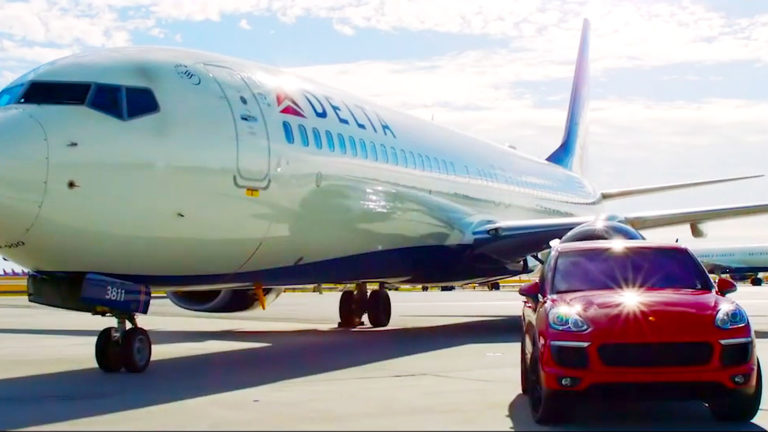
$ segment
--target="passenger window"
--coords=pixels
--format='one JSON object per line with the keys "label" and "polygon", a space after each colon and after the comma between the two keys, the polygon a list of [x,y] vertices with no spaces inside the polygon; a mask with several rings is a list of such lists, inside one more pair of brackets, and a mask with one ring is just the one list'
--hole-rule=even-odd
{"label": "passenger window", "polygon": [[402,165],[407,168],[408,166],[408,161],[406,153],[403,149],[400,149],[400,161],[402,161]]}
{"label": "passenger window", "polygon": [[419,165],[419,169],[423,171],[425,170],[425,166],[424,159],[421,153],[418,154]]}
{"label": "passenger window", "polygon": [[283,121],[282,123],[285,139],[288,144],[294,144],[294,136],[291,124],[287,121]]}
{"label": "passenger window", "polygon": [[298,128],[300,137],[302,144],[302,146],[307,147],[309,146],[309,143],[308,134],[305,126],[299,123]]}
{"label": "passenger window", "polygon": [[454,163],[452,162],[450,162],[451,174],[455,176],[457,176],[457,172],[456,172]]}
{"label": "passenger window", "polygon": [[313,127],[312,130],[313,138],[315,145],[318,150],[322,150],[322,140],[320,132],[318,129]]}
{"label": "passenger window", "polygon": [[22,104],[51,104],[74,105],[84,105],[92,85],[89,83],[70,83],[48,82],[32,82],[18,101]]}
{"label": "passenger window", "polygon": [[[337,134],[337,135],[339,151],[342,155],[347,153],[346,145],[344,137],[341,133]],[[354,144],[354,143],[355,142],[351,143]]]}
{"label": "passenger window", "polygon": [[[368,159],[368,155],[367,148],[364,142],[364,141],[361,140],[359,148],[359,152],[361,156],[361,158],[366,159]],[[353,156],[357,151],[355,148],[355,141],[353,140],[351,141],[351,145],[353,149]]]}
{"label": "passenger window", "polygon": [[335,150],[334,140],[333,135],[330,131],[326,130],[326,132],[325,132],[328,150],[333,153]]}
{"label": "passenger window", "polygon": [[[356,142],[354,138],[355,137],[350,136],[349,139],[349,146],[351,154],[353,157],[357,157],[358,153]],[[361,156],[364,158],[367,158],[367,153]]]}
{"label": "passenger window", "polygon": [[434,171],[440,173],[440,165],[438,159],[439,158],[433,157],[433,165]]}
{"label": "passenger window", "polygon": [[153,113],[159,111],[159,106],[152,91],[146,88],[139,88],[125,87],[126,109],[128,120],[141,116]]}
{"label": "passenger window", "polygon": [[417,169],[415,156],[413,151],[409,151],[410,161],[411,168],[412,167]]}
{"label": "passenger window", "polygon": [[429,156],[425,156],[425,160],[426,168],[427,171],[432,171],[432,165]]}
{"label": "passenger window", "polygon": [[[384,144],[380,144],[381,154],[381,159],[384,163],[388,163],[389,160],[386,147]],[[373,144],[371,145],[375,147],[375,145],[374,143],[370,143]]]}
{"label": "passenger window", "polygon": [[95,88],[88,104],[88,107],[121,120],[124,120],[123,107],[123,89],[121,86],[113,85],[105,85],[97,84]]}
{"label": "passenger window", "polygon": [[395,148],[391,146],[390,149],[390,158],[391,162],[393,165],[397,165],[399,164],[397,152]]}
{"label": "passenger window", "polygon": [[[371,159],[374,161],[378,161],[378,159],[377,150],[375,145],[372,141],[370,144],[370,151]],[[361,138],[361,146],[365,145],[364,141]],[[386,156],[386,153],[384,153],[384,156]]]}
{"label": "passenger window", "polygon": [[468,166],[466,165],[465,164],[465,169],[467,178],[471,178],[470,170]]}
{"label": "passenger window", "polygon": [[443,171],[443,173],[447,175],[449,174],[448,167],[446,160],[442,159],[441,159]]}

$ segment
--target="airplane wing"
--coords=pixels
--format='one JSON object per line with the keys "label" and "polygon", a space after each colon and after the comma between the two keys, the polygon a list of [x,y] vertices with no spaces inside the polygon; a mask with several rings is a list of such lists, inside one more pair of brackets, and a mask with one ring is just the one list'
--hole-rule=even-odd
{"label": "airplane wing", "polygon": [[633,188],[619,189],[601,191],[600,194],[603,200],[607,200],[617,198],[622,198],[630,196],[679,189],[695,186],[701,186],[740,180],[763,177],[763,173],[754,175],[735,177],[715,179],[699,181],[647,186]]}
{"label": "airplane wing", "polygon": [[[484,225],[473,230],[473,243],[476,253],[482,253],[504,259],[519,258],[523,256],[519,253],[525,250],[525,256],[549,248],[550,241],[561,237],[577,226],[597,219],[616,220],[627,224],[638,230],[687,223],[695,223],[712,220],[759,214],[768,212],[768,203],[750,205],[705,207],[692,209],[659,211],[632,213],[620,216],[607,215],[593,216],[578,216],[561,218],[507,221]],[[517,256],[513,257],[508,254],[513,251]]]}

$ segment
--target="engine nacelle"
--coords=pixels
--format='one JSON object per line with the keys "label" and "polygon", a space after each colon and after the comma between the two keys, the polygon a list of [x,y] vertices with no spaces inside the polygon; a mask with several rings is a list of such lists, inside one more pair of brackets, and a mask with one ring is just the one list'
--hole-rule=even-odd
{"label": "engine nacelle", "polygon": [[[199,312],[219,313],[244,311],[259,306],[256,291],[252,288],[246,289],[206,290],[180,291],[167,291],[168,298],[177,306],[184,309]],[[274,301],[284,290],[276,288],[264,288],[265,304],[266,305]]]}
{"label": "engine nacelle", "polygon": [[591,221],[578,226],[574,228],[561,238],[560,242],[571,242],[593,240],[608,240],[613,239],[636,240],[645,240],[644,236],[632,227],[617,220],[601,219],[602,220]]}

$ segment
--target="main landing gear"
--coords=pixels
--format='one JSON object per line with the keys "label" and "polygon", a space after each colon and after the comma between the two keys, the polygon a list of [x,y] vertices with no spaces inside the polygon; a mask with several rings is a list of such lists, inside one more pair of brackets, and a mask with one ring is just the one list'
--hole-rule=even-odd
{"label": "main landing gear", "polygon": [[[142,372],[148,367],[151,357],[151,340],[147,331],[138,326],[134,314],[124,315],[116,315],[117,321],[117,327],[106,327],[98,335],[95,346],[95,353],[97,364],[102,371],[110,373],[118,372],[124,368],[127,372],[136,373]],[[130,323],[132,327],[127,330],[126,322]]]}
{"label": "main landing gear", "polygon": [[342,292],[339,304],[339,314],[340,318],[339,327],[352,328],[362,325],[362,316],[367,313],[370,324],[374,327],[385,327],[389,324],[391,317],[391,303],[389,295],[384,283],[380,283],[378,288],[368,293],[366,283],[357,283],[354,290],[349,290]]}

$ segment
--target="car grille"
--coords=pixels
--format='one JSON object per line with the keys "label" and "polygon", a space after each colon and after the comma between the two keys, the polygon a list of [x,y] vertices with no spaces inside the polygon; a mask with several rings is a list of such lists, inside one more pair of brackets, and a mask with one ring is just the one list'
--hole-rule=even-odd
{"label": "car grille", "polygon": [[723,366],[733,366],[742,365],[748,363],[752,355],[752,341],[748,342],[722,346],[720,361]]}
{"label": "car grille", "polygon": [[598,349],[598,354],[603,364],[614,367],[656,367],[679,366],[690,366],[705,365],[709,363],[712,357],[713,351],[711,344],[704,342],[690,342],[686,343],[621,343],[601,345]]}
{"label": "car grille", "polygon": [[552,345],[551,350],[553,359],[559,366],[576,369],[585,369],[588,365],[587,349],[583,347],[578,347],[558,346]]}

